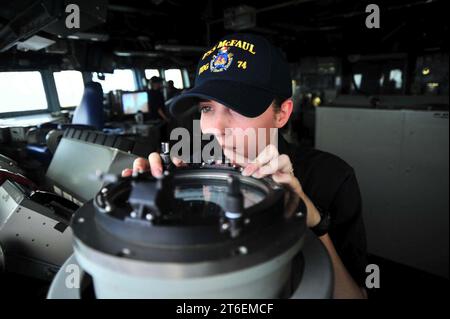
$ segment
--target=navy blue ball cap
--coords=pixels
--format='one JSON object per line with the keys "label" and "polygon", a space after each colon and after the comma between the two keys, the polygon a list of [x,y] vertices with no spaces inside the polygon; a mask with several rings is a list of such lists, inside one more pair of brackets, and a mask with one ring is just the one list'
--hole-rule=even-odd
{"label": "navy blue ball cap", "polygon": [[279,49],[274,46],[263,37],[251,34],[234,34],[225,37],[203,54],[199,62],[196,73],[195,85],[191,90],[187,91],[176,97],[170,105],[170,111],[175,116],[179,116],[189,111],[201,99],[208,99],[216,101],[247,117],[256,117],[264,113],[276,97],[289,98],[292,94],[292,87],[289,66]]}

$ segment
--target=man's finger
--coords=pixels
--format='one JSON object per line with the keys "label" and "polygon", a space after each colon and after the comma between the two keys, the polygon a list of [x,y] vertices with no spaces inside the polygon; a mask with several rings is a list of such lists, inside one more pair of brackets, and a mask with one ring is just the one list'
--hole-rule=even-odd
{"label": "man's finger", "polygon": [[258,155],[252,163],[246,166],[242,173],[245,176],[249,176],[254,174],[258,169],[271,161],[271,160],[279,155],[278,149],[272,144],[270,144],[264,148],[262,152]]}
{"label": "man's finger", "polygon": [[272,176],[271,176],[273,180],[277,183],[287,185],[291,183],[292,181],[292,175],[280,172],[280,173],[273,174]]}
{"label": "man's finger", "polygon": [[263,166],[258,169],[252,176],[257,178],[261,178],[266,176],[269,175],[275,174],[276,172],[291,173],[292,171],[292,165],[290,159],[286,154],[282,154],[282,155],[276,157],[271,160],[270,162]]}
{"label": "man's finger", "polygon": [[287,173],[278,172],[270,176],[274,181],[280,184],[282,184],[288,186],[291,191],[295,193],[300,197],[303,198],[303,192],[302,187],[299,181],[296,177],[291,174]]}
{"label": "man's finger", "polygon": [[150,168],[149,163],[146,159],[142,158],[137,158],[133,163],[133,172],[137,172],[146,171]]}
{"label": "man's finger", "polygon": [[121,174],[122,177],[128,177],[132,175],[133,171],[132,169],[128,168],[127,168],[123,170]]}
{"label": "man's finger", "polygon": [[173,164],[177,167],[187,166],[186,165],[182,159],[181,159],[177,157],[173,157],[171,160]]}
{"label": "man's finger", "polygon": [[161,157],[160,157],[159,153],[155,152],[154,152],[149,155],[148,160],[150,167],[151,172],[154,177],[158,177],[162,175],[163,170],[163,166]]}

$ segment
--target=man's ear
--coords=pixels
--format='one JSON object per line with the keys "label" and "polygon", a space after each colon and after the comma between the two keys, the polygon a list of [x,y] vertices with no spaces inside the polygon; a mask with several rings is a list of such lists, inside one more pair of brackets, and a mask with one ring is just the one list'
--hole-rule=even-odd
{"label": "man's ear", "polygon": [[281,128],[285,126],[289,119],[292,113],[293,109],[293,102],[291,98],[290,98],[288,99],[287,99],[281,104],[280,109],[276,114],[275,119],[276,117],[276,128]]}

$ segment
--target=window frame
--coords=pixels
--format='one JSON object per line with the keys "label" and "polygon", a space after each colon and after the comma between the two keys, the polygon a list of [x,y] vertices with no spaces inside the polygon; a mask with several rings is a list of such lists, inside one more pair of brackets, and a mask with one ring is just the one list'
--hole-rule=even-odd
{"label": "window frame", "polygon": [[144,79],[148,81],[151,79],[149,78],[147,78],[146,73],[147,70],[154,70],[158,71],[158,77],[164,78],[163,77],[162,70],[163,72],[163,70],[159,68],[144,68],[143,71]]}
{"label": "window frame", "polygon": [[[139,90],[140,89],[140,85],[138,79],[137,81],[136,69],[134,68],[116,68],[112,70],[114,71],[113,72],[117,70],[128,70],[132,72],[133,77],[133,81],[135,89],[133,91]],[[111,75],[114,73],[101,72],[97,72],[93,71],[95,72],[90,72],[91,81],[96,82],[98,81],[94,81],[94,74],[97,73],[102,73],[108,75],[108,74]],[[105,94],[109,94],[110,91],[106,92],[103,88],[103,86],[101,82],[97,82],[102,86],[104,96]],[[122,91],[130,91],[127,89],[119,89]]]}
{"label": "window frame", "polygon": [[56,101],[58,108],[59,111],[68,110],[66,111],[71,111],[75,110],[78,105],[66,107],[61,106],[59,99],[58,91],[56,87],[56,82],[54,77],[54,73],[58,72],[67,71],[79,71],[82,77],[83,87],[83,92],[82,97],[84,93],[84,89],[86,84],[85,80],[85,76],[84,72],[80,70],[66,69],[61,69],[59,70],[52,70],[51,73],[52,78],[54,86],[54,90],[56,97]]}
{"label": "window frame", "polygon": [[2,72],[19,72],[36,71],[40,73],[43,85],[45,95],[47,103],[47,109],[35,110],[24,111],[8,112],[0,113],[0,118],[11,118],[24,116],[44,114],[53,113],[51,112],[59,111],[59,104],[56,96],[56,104],[55,100],[51,94],[52,90],[56,93],[56,88],[53,79],[51,71],[44,69],[9,69],[5,70],[2,70]]}
{"label": "window frame", "polygon": [[180,90],[184,90],[186,87],[185,80],[183,74],[183,69],[178,67],[179,68],[173,67],[172,68],[164,69],[163,71],[164,77],[164,81],[168,82],[167,78],[166,73],[168,70],[178,70],[180,73],[182,88],[176,88]]}

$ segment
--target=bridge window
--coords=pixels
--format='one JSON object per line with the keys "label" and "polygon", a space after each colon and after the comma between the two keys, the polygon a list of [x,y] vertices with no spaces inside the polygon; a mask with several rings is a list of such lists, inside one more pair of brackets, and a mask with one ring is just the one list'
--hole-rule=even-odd
{"label": "bridge window", "polygon": [[145,69],[145,77],[148,81],[149,80],[154,76],[160,77],[160,73],[158,69]]}
{"label": "bridge window", "polygon": [[53,74],[60,106],[64,108],[67,107],[73,107],[78,106],[81,100],[84,90],[84,85],[83,78],[81,72],[77,71],[69,70],[64,71],[54,72]]}
{"label": "bridge window", "polygon": [[0,113],[17,112],[43,110],[47,109],[48,106],[43,83],[41,75],[39,71],[24,71],[20,72],[0,72]]}
{"label": "bridge window", "polygon": [[394,69],[390,71],[389,76],[389,80],[392,81],[393,85],[395,88],[396,89],[401,89],[402,87],[402,71],[399,69]]}
{"label": "bridge window", "polygon": [[99,82],[102,86],[104,94],[112,91],[118,90],[129,91],[133,91],[137,90],[137,85],[134,76],[133,70],[129,69],[115,69],[113,73],[104,73],[104,80],[99,73],[94,73],[92,79],[95,82]]}
{"label": "bridge window", "polygon": [[164,71],[165,76],[165,80],[167,81],[172,80],[174,83],[174,87],[179,89],[183,89],[184,88],[182,74],[180,69],[168,69]]}
{"label": "bridge window", "polygon": [[354,74],[353,76],[354,80],[353,85],[357,87],[354,88],[359,90],[361,87],[362,78],[362,74]]}

